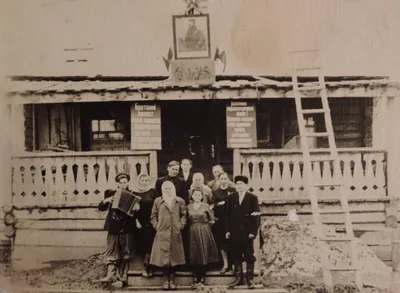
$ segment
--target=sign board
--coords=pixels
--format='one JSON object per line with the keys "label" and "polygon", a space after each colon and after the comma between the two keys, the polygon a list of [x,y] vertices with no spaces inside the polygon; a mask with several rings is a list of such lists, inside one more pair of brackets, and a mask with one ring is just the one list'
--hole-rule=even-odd
{"label": "sign board", "polygon": [[227,122],[227,148],[250,148],[257,147],[257,139],[256,116],[256,107],[255,103],[243,102],[232,102],[230,106],[227,106],[226,110]]}
{"label": "sign board", "polygon": [[131,106],[131,150],[162,150],[161,139],[161,112],[160,105],[154,104],[150,104],[136,103]]}
{"label": "sign board", "polygon": [[215,77],[215,61],[211,59],[185,59],[183,60],[172,60],[170,64],[170,73],[171,81],[177,85],[181,84],[210,85],[214,84],[216,80]]}

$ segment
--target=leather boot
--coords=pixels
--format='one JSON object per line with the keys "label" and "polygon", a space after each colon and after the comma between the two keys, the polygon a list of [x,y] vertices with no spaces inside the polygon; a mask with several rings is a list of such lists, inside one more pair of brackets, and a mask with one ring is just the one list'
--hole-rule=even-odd
{"label": "leather boot", "polygon": [[129,260],[123,260],[121,261],[120,270],[120,280],[123,282],[127,282],[128,278],[127,274],[129,270],[129,266],[130,262]]}
{"label": "leather boot", "polygon": [[239,266],[235,266],[235,273],[234,271],[235,277],[235,281],[228,285],[229,290],[230,289],[234,289],[237,286],[243,285],[243,270],[241,265]]}
{"label": "leather boot", "polygon": [[115,264],[108,264],[107,267],[107,276],[101,279],[100,282],[109,282],[116,279],[116,275],[115,277],[117,267],[116,266]]}
{"label": "leather boot", "polygon": [[177,288],[176,284],[175,283],[175,273],[170,273],[169,278],[169,288],[172,290],[176,290]]}
{"label": "leather boot", "polygon": [[164,276],[164,282],[162,288],[164,290],[169,290],[169,274],[166,270],[163,274]]}
{"label": "leather boot", "polygon": [[254,263],[252,264],[247,263],[247,267],[246,276],[247,281],[248,289],[255,289],[255,285],[253,284],[254,272]]}

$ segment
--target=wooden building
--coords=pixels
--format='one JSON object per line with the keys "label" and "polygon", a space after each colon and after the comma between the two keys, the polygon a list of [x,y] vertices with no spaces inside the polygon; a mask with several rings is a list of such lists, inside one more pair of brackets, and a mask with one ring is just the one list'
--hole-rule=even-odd
{"label": "wooden building", "polygon": [[[113,54],[117,66],[112,67],[106,57],[113,48],[104,49],[99,40],[92,45],[87,45],[90,30],[85,26],[81,38],[69,36],[75,40],[74,46],[58,45],[63,51],[58,58],[48,56],[43,69],[33,56],[30,61],[35,71],[20,62],[6,83],[5,112],[10,128],[9,136],[11,153],[9,173],[4,180],[12,183],[5,192],[3,203],[13,206],[16,234],[12,257],[14,266],[22,268],[42,266],[52,261],[82,258],[104,251],[105,237],[102,227],[105,215],[96,209],[105,189],[115,187],[114,174],[123,170],[131,173],[133,180],[141,172],[149,173],[153,179],[164,173],[166,164],[173,159],[191,158],[196,170],[204,173],[207,179],[211,179],[211,166],[221,163],[231,175],[243,173],[249,176],[251,190],[259,196],[264,216],[285,216],[290,209],[297,209],[302,220],[311,221],[311,209],[303,187],[301,154],[297,146],[298,131],[294,100],[286,61],[272,61],[274,52],[262,41],[267,57],[257,63],[262,47],[243,57],[244,49],[234,37],[223,39],[227,31],[231,37],[240,34],[235,28],[211,25],[213,53],[220,39],[233,66],[225,72],[216,67],[215,82],[204,85],[195,82],[177,83],[168,77],[160,57],[170,47],[171,32],[162,37],[162,54],[155,43],[145,45],[126,43],[133,53],[128,59]],[[327,70],[327,84],[334,129],[342,163],[338,166],[331,166],[327,163],[313,166],[320,183],[329,183],[334,172],[339,172],[345,181],[355,227],[383,261],[391,261],[391,230],[385,227],[387,203],[396,203],[399,188],[400,136],[396,128],[399,123],[400,96],[397,83],[388,78],[385,65],[373,73],[364,69],[365,59],[351,58],[345,49],[340,57],[326,47],[323,51]],[[234,102],[254,108],[254,134],[251,148],[229,147],[227,111]],[[118,8],[105,5],[100,8],[89,2],[79,7],[85,11],[105,12],[110,7],[110,14],[126,11],[130,4],[122,1]],[[155,23],[149,25],[149,30],[162,27],[171,21],[170,16],[183,11],[173,7],[170,14],[155,11]],[[227,14],[219,1],[214,1],[209,12],[213,21]],[[43,6],[41,10],[68,14],[78,10],[69,4],[59,2],[55,11]],[[328,204],[334,206],[338,196],[333,188],[319,191]],[[318,155],[324,156],[324,140],[309,141]],[[324,221],[341,229],[340,216],[327,214]],[[137,22],[121,18],[115,24],[119,30]],[[319,131],[319,119],[307,120],[310,131]],[[311,93],[307,102],[310,108],[316,101],[316,93]],[[371,66],[385,59],[372,52],[369,56],[376,56]],[[284,17],[289,17],[276,1],[274,6]],[[143,8],[140,13],[135,10],[134,14],[142,20],[144,4],[136,4]],[[313,82],[311,77],[302,77],[301,83]],[[235,8],[239,11],[243,1],[235,1]],[[53,68],[50,60],[63,60]],[[270,26],[270,31],[278,31],[283,28]],[[148,106],[148,116],[140,109]],[[150,64],[143,68],[143,58]],[[259,22],[261,28],[271,24]],[[244,13],[245,20],[253,17]],[[284,53],[276,58],[286,59]],[[107,35],[116,37],[107,29]],[[263,9],[268,7],[258,1]],[[93,23],[100,20],[94,16]],[[65,31],[73,32],[71,27]]]}

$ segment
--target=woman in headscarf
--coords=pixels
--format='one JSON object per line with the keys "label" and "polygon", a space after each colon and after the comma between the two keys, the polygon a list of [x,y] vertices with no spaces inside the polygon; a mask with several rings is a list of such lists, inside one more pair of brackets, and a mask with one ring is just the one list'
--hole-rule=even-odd
{"label": "woman in headscarf", "polygon": [[152,277],[152,270],[149,264],[150,260],[151,248],[152,247],[155,235],[155,231],[150,222],[151,213],[154,201],[156,197],[156,192],[154,188],[150,185],[150,176],[147,174],[140,174],[137,178],[136,183],[131,192],[141,198],[140,205],[140,209],[137,215],[136,225],[137,229],[136,231],[137,247],[137,252],[144,256],[144,269],[142,273],[143,277]]}
{"label": "woman in headscarf", "polygon": [[228,255],[228,243],[225,237],[225,219],[227,215],[226,212],[226,201],[229,195],[237,190],[233,187],[229,186],[229,181],[228,174],[224,172],[219,174],[218,182],[219,180],[219,186],[213,193],[211,200],[211,206],[214,212],[216,222],[212,227],[213,234],[219,250],[222,256],[223,266],[220,272],[221,274],[225,274],[229,268]]}
{"label": "woman in headscarf", "polygon": [[157,198],[154,202],[151,215],[151,222],[156,231],[156,233],[151,252],[150,264],[159,267],[163,270],[164,277],[163,290],[176,290],[177,288],[174,281],[175,276],[175,272],[178,266],[185,264],[185,257],[182,238],[182,231],[186,223],[186,206],[185,202],[181,197],[177,196],[174,184],[170,181],[165,181],[161,187],[162,196]]}
{"label": "woman in headscarf", "polygon": [[204,184],[204,177],[202,173],[195,173],[193,176],[193,182],[191,186],[190,187],[189,193],[191,194],[194,190],[199,190],[202,192],[203,196],[203,202],[205,203],[209,203],[211,199],[212,193],[212,192],[211,188]]}

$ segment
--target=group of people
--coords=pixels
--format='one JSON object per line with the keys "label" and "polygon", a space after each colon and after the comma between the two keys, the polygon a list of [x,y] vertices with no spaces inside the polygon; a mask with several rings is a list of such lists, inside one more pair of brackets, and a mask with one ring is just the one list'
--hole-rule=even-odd
{"label": "group of people", "polygon": [[[228,286],[232,288],[244,284],[244,277],[242,263],[246,262],[246,279],[249,290],[254,288],[253,279],[255,258],[253,243],[260,225],[258,197],[247,190],[248,177],[240,175],[235,177],[233,183],[220,165],[213,167],[214,179],[205,184],[203,174],[191,172],[192,161],[185,159],[180,162],[174,160],[168,164],[168,175],[158,178],[154,189],[150,183],[150,177],[146,174],[140,174],[132,190],[128,189],[130,177],[127,173],[120,173],[116,176],[117,190],[106,190],[105,199],[101,201],[98,207],[100,211],[109,211],[103,228],[108,231],[106,256],[107,276],[101,281],[106,282],[115,279],[126,282],[131,256],[140,254],[144,256],[143,277],[151,277],[154,270],[162,270],[164,277],[163,290],[176,290],[175,273],[182,265],[194,271],[194,286],[205,283],[206,268],[210,265],[222,263],[221,274],[225,274],[233,263],[235,276],[235,281]],[[120,190],[124,190],[139,200],[130,201],[128,209],[117,209],[122,199]]]}

